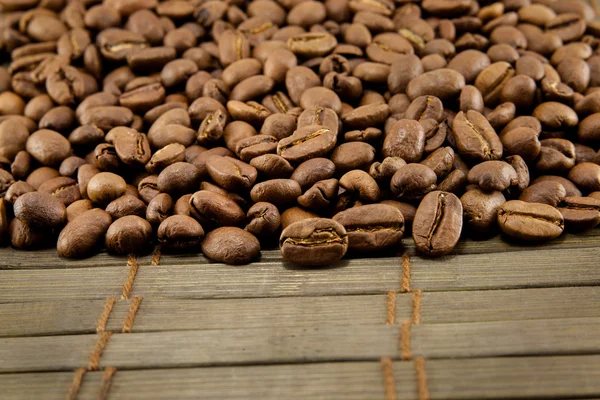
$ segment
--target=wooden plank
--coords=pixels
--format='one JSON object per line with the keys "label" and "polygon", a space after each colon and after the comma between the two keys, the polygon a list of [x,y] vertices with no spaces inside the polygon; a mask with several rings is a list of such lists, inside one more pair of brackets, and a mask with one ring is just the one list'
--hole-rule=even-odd
{"label": "wooden plank", "polygon": [[[110,394],[110,400],[161,400],[166,399],[191,400],[199,397],[213,399],[336,399],[384,399],[382,371],[378,362],[337,362],[330,363],[296,364],[253,366],[227,366],[223,367],[134,370],[118,370],[113,378]],[[438,360],[425,360],[425,367],[430,399],[492,399],[591,398],[600,396],[600,355],[583,355],[577,356],[524,357]],[[39,399],[52,400],[63,400],[72,379],[72,372],[47,373],[0,374],[3,400]],[[398,361],[393,363],[396,393],[399,399],[417,399],[416,380],[413,363],[409,361]],[[100,386],[102,371],[86,373],[78,400],[96,400]]]}
{"label": "wooden plank", "polygon": [[[375,325],[329,325],[317,327],[289,327],[118,334],[113,334],[102,355],[100,366],[130,369],[147,368],[164,368],[240,364],[272,364],[309,362],[378,360],[382,357],[400,358],[400,331],[399,326]],[[414,356],[430,358],[464,358],[504,356],[585,354],[600,354],[600,318],[574,318],[572,319],[488,322],[449,324],[426,324],[413,326],[410,341],[410,347]],[[56,371],[73,369],[86,366],[97,335],[62,336],[14,338],[0,338],[0,372],[41,371]]]}
{"label": "wooden plank", "polygon": [[[539,251],[580,248],[584,249],[600,247],[600,228],[576,234],[566,234],[555,240],[547,243],[534,245],[512,241],[507,241],[505,237],[499,235],[485,240],[475,240],[471,238],[462,238],[452,254],[478,254],[505,253],[519,251]],[[48,249],[26,252],[10,248],[0,249],[0,269],[32,269],[47,268],[51,269],[74,268],[108,267],[126,265],[126,256],[117,256],[102,252],[93,257],[85,259],[72,260],[59,257],[54,249]],[[200,253],[178,254],[173,254],[163,253],[160,261],[164,265],[205,265],[212,263]],[[278,249],[263,249],[259,263],[281,262],[281,255]],[[398,251],[414,250],[414,244],[411,237],[405,237]],[[150,265],[152,257],[152,249],[148,249],[147,253],[138,256],[140,265]],[[394,251],[381,258],[396,259]],[[365,258],[366,262],[374,258]]]}
{"label": "wooden plank", "polygon": [[[142,332],[182,330],[237,329],[269,327],[317,327],[323,325],[364,325],[385,323],[387,316],[387,295],[363,295],[357,296],[292,297],[203,300],[145,298],[137,312],[133,332]],[[600,315],[600,287],[554,288],[453,292],[426,292],[422,294],[420,315],[421,323],[475,322],[532,319],[542,319],[595,317]],[[104,308],[105,300],[93,300],[52,301],[0,304],[0,337],[95,333],[96,321]],[[120,332],[129,310],[130,300],[119,299],[113,307],[106,329],[115,332]],[[397,294],[395,318],[397,324],[412,317],[412,294]]]}

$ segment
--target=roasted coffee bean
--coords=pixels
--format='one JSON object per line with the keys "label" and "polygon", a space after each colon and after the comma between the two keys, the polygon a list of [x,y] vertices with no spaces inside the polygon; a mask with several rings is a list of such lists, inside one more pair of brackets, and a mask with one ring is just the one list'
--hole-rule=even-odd
{"label": "roasted coffee bean", "polygon": [[482,94],[486,105],[490,106],[494,106],[498,103],[502,91],[508,80],[514,76],[515,72],[512,66],[508,62],[500,61],[492,64],[487,67],[480,72],[475,81],[475,85]]}
{"label": "roasted coffee bean", "polygon": [[223,195],[205,190],[201,190],[193,194],[190,199],[191,215],[199,221],[203,226],[237,226],[242,224],[245,219],[245,214],[237,203]]}
{"label": "roasted coffee bean", "polygon": [[371,204],[352,208],[336,214],[332,219],[341,224],[346,229],[348,240],[348,249],[352,251],[366,252],[370,252],[382,250],[399,245],[404,232],[404,219],[401,212],[398,209],[388,205],[380,204]]}
{"label": "roasted coffee bean", "polygon": [[424,197],[416,212],[413,223],[412,236],[418,251],[428,256],[438,256],[446,254],[452,251],[456,245],[461,234],[463,220],[462,216],[463,210],[461,202],[454,194],[440,191],[433,191]]}
{"label": "roasted coffee bean", "polygon": [[349,208],[354,203],[358,201],[365,203],[372,203],[378,201],[381,193],[376,181],[367,173],[361,170],[352,170],[343,175],[339,181],[339,186],[341,188],[337,206],[339,210]]}
{"label": "roasted coffee bean", "polygon": [[588,162],[584,162],[576,165],[572,168],[570,170],[567,178],[585,192],[589,192],[600,191],[600,165]]}
{"label": "roasted coffee bean", "polygon": [[133,215],[129,215],[116,220],[111,224],[106,233],[105,244],[108,251],[117,254],[129,254],[136,253],[144,249],[148,244],[152,235],[152,228],[149,222],[138,216]]}
{"label": "roasted coffee bean", "polygon": [[421,124],[416,121],[406,119],[402,119],[394,124],[386,136],[382,148],[383,157],[399,157],[408,162],[419,162],[423,153],[425,142],[425,133]]}
{"label": "roasted coffee bean", "polygon": [[133,129],[125,128],[113,128],[109,134],[117,129],[120,130],[119,134],[115,138],[114,143],[114,147],[117,155],[122,162],[127,165],[145,165],[150,160],[151,152],[149,142],[146,135]]}
{"label": "roasted coffee bean", "polygon": [[35,160],[44,165],[53,166],[57,166],[66,158],[70,155],[71,150],[71,146],[68,140],[59,133],[51,130],[43,129],[34,133],[27,139],[26,148]]}
{"label": "roasted coffee bean", "polygon": [[103,210],[96,208],[82,213],[67,224],[60,233],[57,244],[57,251],[60,256],[71,258],[79,258],[87,256],[102,242],[108,229],[112,222],[111,216]]}
{"label": "roasted coffee bean", "polygon": [[83,213],[92,209],[93,205],[91,201],[86,199],[82,199],[74,202],[66,208],[67,216],[68,223]]}
{"label": "roasted coffee bean", "polygon": [[465,218],[465,222],[469,228],[478,233],[489,233],[493,231],[497,224],[497,214],[499,209],[506,201],[504,195],[499,191],[485,191],[478,188],[474,188],[466,192],[460,199],[462,205]]}
{"label": "roasted coffee bean", "polygon": [[280,239],[280,245],[284,261],[303,265],[318,266],[325,266],[334,263],[342,258],[345,254],[348,248],[348,237],[345,228],[340,224],[330,219],[315,218],[300,221],[290,225],[283,230]]}
{"label": "roasted coffee bean", "polygon": [[473,167],[467,176],[469,183],[477,184],[481,188],[486,191],[503,191],[512,186],[517,185],[518,181],[517,182],[518,177],[516,172],[512,166],[503,161],[486,161]]}
{"label": "roasted coffee bean", "polygon": [[274,154],[265,154],[254,158],[248,163],[252,166],[261,174],[271,179],[282,178],[289,178],[295,170],[290,163],[281,156]]}
{"label": "roasted coffee bean", "polygon": [[320,210],[326,208],[335,203],[338,194],[339,184],[337,179],[327,179],[316,183],[301,196],[298,197],[298,203],[302,206],[309,209]]}
{"label": "roasted coffee bean", "polygon": [[512,200],[503,204],[498,211],[498,223],[501,229],[506,235],[520,240],[533,241],[551,240],[561,235],[564,229],[564,220],[560,212],[555,208],[546,204],[536,203],[528,203],[518,200]]}
{"label": "roasted coffee bean", "polygon": [[579,231],[593,228],[600,224],[600,200],[589,197],[581,197],[571,196],[563,199],[558,209],[564,219],[565,229],[570,230]]}
{"label": "roasted coffee bean", "polygon": [[375,158],[376,151],[374,147],[366,143],[358,142],[352,142],[346,143],[340,145],[334,149],[331,155],[331,159],[335,165],[336,171],[343,173],[356,169],[367,170]]}
{"label": "roasted coffee bean", "polygon": [[501,135],[501,140],[504,148],[504,152],[509,155],[516,154],[521,156],[527,161],[533,161],[538,155],[541,149],[541,145],[538,139],[538,132],[531,128],[527,127],[519,127],[506,132]]}
{"label": "roasted coffee bean", "polygon": [[278,141],[274,136],[264,135],[257,135],[242,139],[237,142],[235,152],[240,159],[245,162],[249,162],[254,158],[262,155],[275,153],[277,149]]}
{"label": "roasted coffee bean", "polygon": [[231,157],[215,155],[208,158],[206,162],[206,166],[208,173],[215,182],[226,189],[231,190],[249,190],[257,179],[258,172],[254,167],[244,162]]}
{"label": "roasted coffee bean", "polygon": [[164,221],[172,212],[174,204],[173,200],[169,194],[165,193],[161,193],[152,199],[148,204],[145,217],[147,221],[154,225],[158,225]]}
{"label": "roasted coffee bean", "polygon": [[17,181],[10,185],[6,192],[4,196],[4,200],[9,203],[12,204],[23,194],[37,191],[34,187],[27,183],[23,181]]}
{"label": "roasted coffee bean", "polygon": [[283,206],[293,203],[302,193],[300,186],[295,180],[289,179],[272,179],[254,185],[250,193],[251,198],[255,203],[262,202],[266,202],[271,203],[277,206]]}
{"label": "roasted coffee bean", "polygon": [[123,195],[126,189],[126,182],[121,176],[108,172],[101,172],[92,176],[87,185],[87,195],[92,202],[103,205],[107,204]]}
{"label": "roasted coffee bean", "polygon": [[476,111],[471,110],[466,113],[459,112],[454,119],[452,127],[456,143],[458,153],[470,159],[479,160],[494,160],[502,157],[503,148],[502,143],[497,135],[485,117]]}
{"label": "roasted coffee bean", "polygon": [[220,227],[208,233],[202,242],[202,251],[206,257],[215,261],[233,265],[247,264],[260,255],[260,244],[257,238],[250,233],[239,228],[233,227]]}
{"label": "roasted coffee bean", "polygon": [[390,187],[393,193],[397,198],[409,200],[420,199],[436,188],[437,176],[431,168],[422,164],[411,163],[399,168],[393,176],[390,183]]}
{"label": "roasted coffee bean", "polygon": [[185,159],[185,147],[178,143],[172,143],[155,152],[151,158],[145,166],[146,170],[150,173],[158,173],[168,166],[177,162],[183,162]]}
{"label": "roasted coffee bean", "polygon": [[570,128],[576,126],[578,122],[578,117],[574,110],[564,104],[556,102],[545,102],[535,108],[532,115],[540,121],[544,129],[553,130],[558,130]]}
{"label": "roasted coffee bean", "polygon": [[550,205],[556,207],[567,195],[566,190],[562,184],[554,181],[540,181],[540,182],[532,184],[521,193],[519,200],[531,203],[541,203]]}
{"label": "roasted coffee bean", "polygon": [[402,158],[398,157],[387,157],[381,162],[376,162],[371,165],[369,169],[369,173],[372,177],[378,181],[387,183],[392,177],[396,172],[397,170],[407,164]]}
{"label": "roasted coffee bean", "polygon": [[71,178],[61,176],[48,180],[39,186],[38,191],[48,193],[56,197],[67,206],[81,198],[81,196],[77,182]]}
{"label": "roasted coffee bean", "polygon": [[173,215],[164,220],[160,225],[157,232],[157,237],[160,245],[169,250],[186,250],[190,251],[198,248],[204,237],[204,231],[201,225],[194,219],[186,215]]}
{"label": "roasted coffee bean", "polygon": [[146,217],[146,204],[141,200],[134,196],[126,194],[112,201],[106,206],[105,211],[109,213],[114,220],[116,220],[122,217],[129,215],[136,215],[142,217]]}
{"label": "roasted coffee bean", "polygon": [[338,133],[340,121],[337,115],[332,109],[328,108],[308,108],[303,111],[297,118],[297,129],[312,125],[320,125],[328,128],[332,131]]}
{"label": "roasted coffee bean", "polygon": [[407,87],[407,95],[413,100],[420,96],[429,95],[437,97],[443,101],[446,100],[456,98],[465,84],[465,79],[461,74],[451,69],[443,68],[438,70],[427,72],[411,80]]}
{"label": "roasted coffee bean", "polygon": [[267,202],[257,202],[248,210],[247,217],[249,221],[246,226],[245,230],[258,237],[267,237],[275,233],[279,228],[281,224],[281,219],[280,214],[276,206]]}
{"label": "roasted coffee bean", "polygon": [[14,248],[27,250],[39,248],[47,246],[50,241],[47,232],[43,229],[29,225],[24,221],[18,218],[13,218],[9,226],[9,233],[11,244]]}
{"label": "roasted coffee bean", "polygon": [[542,146],[538,157],[536,161],[536,169],[541,172],[558,172],[567,171],[575,165],[575,149],[573,143],[565,139],[553,139],[544,139],[540,141],[541,146]]}
{"label": "roasted coffee bean", "polygon": [[176,162],[163,169],[158,176],[157,181],[157,188],[162,192],[172,194],[180,194],[191,193],[198,188],[202,177],[199,168],[192,163],[180,162]]}
{"label": "roasted coffee bean", "polygon": [[14,203],[13,209],[16,218],[20,219],[24,222],[31,226],[47,229],[50,228],[59,228],[66,223],[66,208],[63,202],[56,197],[46,192],[39,191],[26,193],[20,196]]}
{"label": "roasted coffee bean", "polygon": [[290,137],[280,140],[277,149],[277,154],[281,156],[292,163],[299,163],[310,158],[320,157],[328,153],[335,145],[337,140],[335,132],[325,127],[317,125],[312,125],[297,129]]}
{"label": "roasted coffee bean", "polygon": [[298,166],[291,176],[292,179],[299,183],[303,191],[308,189],[317,182],[331,178],[335,172],[335,165],[331,160],[324,158],[313,158],[302,163]]}

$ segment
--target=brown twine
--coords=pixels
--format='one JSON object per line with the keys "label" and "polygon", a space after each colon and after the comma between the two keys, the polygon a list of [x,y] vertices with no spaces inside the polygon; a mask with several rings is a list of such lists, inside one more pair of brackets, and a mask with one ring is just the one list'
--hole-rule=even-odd
{"label": "brown twine", "polygon": [[65,400],[76,400],[81,386],[84,375],[88,371],[84,368],[80,368],[75,370],[72,382]]}
{"label": "brown twine", "polygon": [[116,297],[108,297],[106,300],[105,306],[101,315],[97,322],[96,327],[96,332],[99,333],[105,332],[107,322],[113,307],[116,302]]}
{"label": "brown twine", "polygon": [[134,255],[129,255],[127,264],[129,268],[129,274],[127,279],[123,287],[123,290],[121,296],[122,299],[128,299],[130,295],[133,285],[139,266],[136,259]]}
{"label": "brown twine", "polygon": [[88,366],[88,370],[93,371],[98,370],[100,358],[103,352],[106,345],[112,334],[111,332],[105,332],[98,335],[100,335],[93,352],[92,352]]}
{"label": "brown twine", "polygon": [[410,256],[408,252],[405,252],[402,257],[402,272],[400,288],[400,292],[407,293],[411,291],[410,286],[411,273]]}
{"label": "brown twine", "polygon": [[430,398],[428,389],[424,358],[422,357],[415,357],[415,367],[417,379],[417,383],[418,399],[421,400],[429,400]]}
{"label": "brown twine", "polygon": [[152,260],[151,264],[154,266],[158,266],[160,262],[161,256],[161,247],[159,244],[155,249],[153,253]]}
{"label": "brown twine", "polygon": [[124,322],[122,333],[130,333],[132,330],[133,323],[137,312],[139,308],[143,298],[140,296],[134,296],[131,302],[128,314]]}
{"label": "brown twine", "polygon": [[412,325],[410,320],[404,320],[401,326],[400,335],[400,340],[401,360],[409,360],[412,358],[411,343],[411,325]]}
{"label": "brown twine", "polygon": [[97,399],[100,400],[106,400],[108,397],[112,383],[112,380],[117,368],[111,367],[107,367],[104,371],[101,383],[101,387]]}
{"label": "brown twine", "polygon": [[413,292],[412,305],[412,323],[416,325],[420,323],[421,300],[422,302],[422,290],[417,290]]}
{"label": "brown twine", "polygon": [[389,291],[387,295],[387,318],[386,323],[387,325],[391,325],[395,324],[396,302],[396,291]]}
{"label": "brown twine", "polygon": [[394,376],[393,371],[393,364],[391,359],[387,357],[383,357],[380,362],[382,369],[384,381],[385,400],[396,400],[396,393]]}

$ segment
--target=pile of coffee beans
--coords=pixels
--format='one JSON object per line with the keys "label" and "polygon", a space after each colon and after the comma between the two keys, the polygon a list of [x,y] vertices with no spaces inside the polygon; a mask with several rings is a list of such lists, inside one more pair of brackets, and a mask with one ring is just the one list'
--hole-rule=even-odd
{"label": "pile of coffee beans", "polygon": [[103,248],[117,254],[142,253],[158,243],[164,251],[199,252],[218,262],[244,264],[257,259],[262,246],[278,242],[285,261],[308,265],[327,265],[347,256],[367,256],[399,251],[402,236],[411,233],[417,250],[425,256],[447,255],[464,236],[488,237],[500,232],[516,241],[545,241],[559,237],[563,232],[590,229],[600,224],[600,25],[591,6],[579,0],[225,0],[0,0],[0,53],[8,63],[0,72],[0,236],[19,250],[55,246],[62,257],[88,257]]}

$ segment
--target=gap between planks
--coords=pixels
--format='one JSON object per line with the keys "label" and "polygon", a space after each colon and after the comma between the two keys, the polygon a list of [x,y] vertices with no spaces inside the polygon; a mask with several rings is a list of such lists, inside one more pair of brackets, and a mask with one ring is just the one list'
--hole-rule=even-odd
{"label": "gap between planks", "polygon": [[[234,397],[249,399],[294,399],[315,398],[338,399],[383,399],[384,395],[379,362],[339,362],[335,363],[291,364],[264,366],[230,366],[226,367],[131,370],[119,370],[114,376],[111,389],[111,399],[146,400],[172,399],[185,400],[197,399],[198,393],[209,399],[228,399]],[[600,397],[600,355],[585,356],[518,357],[447,360],[426,360],[431,399],[479,399],[566,398],[570,399]],[[64,400],[64,386],[70,382],[71,374],[67,372],[44,373],[0,374],[0,385],[3,389],[3,400],[19,400],[23,398],[53,400]],[[416,379],[412,362],[397,361],[392,364],[397,399],[417,399]],[[95,400],[103,372],[90,372],[81,388],[79,400]]]}

